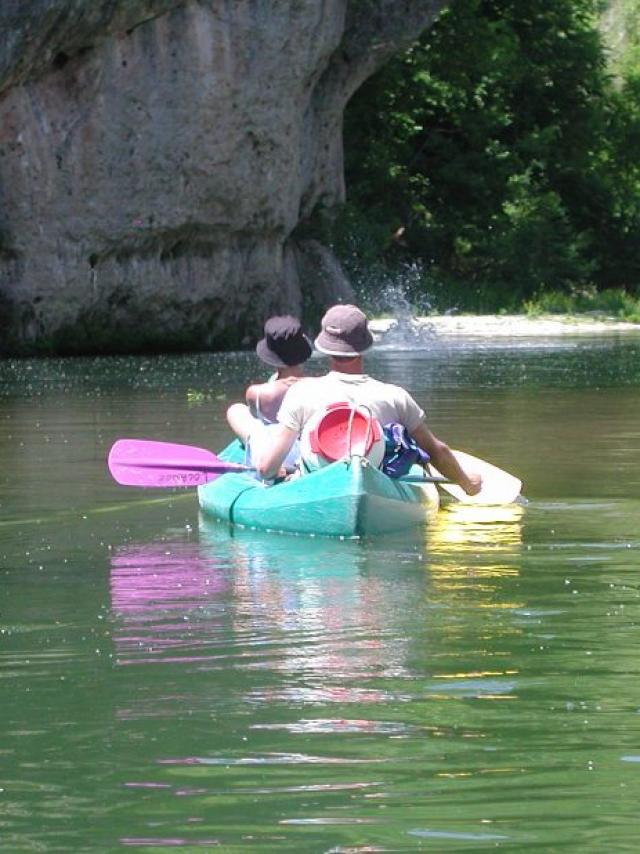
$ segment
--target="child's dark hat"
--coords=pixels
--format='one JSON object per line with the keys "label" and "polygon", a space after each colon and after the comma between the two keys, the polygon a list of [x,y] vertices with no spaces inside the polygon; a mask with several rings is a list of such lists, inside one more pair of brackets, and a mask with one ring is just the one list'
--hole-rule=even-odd
{"label": "child's dark hat", "polygon": [[264,326],[264,337],[257,343],[256,352],[259,358],[268,365],[279,368],[297,365],[306,361],[312,355],[312,346],[310,341],[304,333],[299,320],[292,316],[286,315],[273,317],[267,320]]}

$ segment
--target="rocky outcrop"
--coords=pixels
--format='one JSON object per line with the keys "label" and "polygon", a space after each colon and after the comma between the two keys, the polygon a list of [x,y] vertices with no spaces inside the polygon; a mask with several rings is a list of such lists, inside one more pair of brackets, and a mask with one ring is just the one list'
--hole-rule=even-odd
{"label": "rocky outcrop", "polygon": [[344,107],[356,88],[395,51],[409,43],[433,19],[443,0],[107,0],[6,0],[0,6],[0,30],[9,36],[0,46],[0,347],[6,352],[92,352],[154,348],[235,346],[254,337],[268,313],[287,310],[299,313],[311,294],[318,306],[350,295],[348,284],[325,249],[296,237],[318,208],[333,206],[344,198],[341,127]]}

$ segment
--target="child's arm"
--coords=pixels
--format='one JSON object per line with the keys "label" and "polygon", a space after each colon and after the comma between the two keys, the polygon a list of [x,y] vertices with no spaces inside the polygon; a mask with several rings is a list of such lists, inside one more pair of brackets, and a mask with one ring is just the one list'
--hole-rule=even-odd
{"label": "child's arm", "polygon": [[264,391],[272,384],[266,383],[261,384],[253,384],[248,387],[245,394],[246,403],[252,410],[256,410],[256,404],[258,400],[264,400]]}
{"label": "child's arm", "polygon": [[253,413],[257,413],[271,421],[275,421],[279,407],[288,389],[295,383],[298,378],[292,377],[287,377],[270,382],[261,384],[255,384],[248,387],[246,393],[246,401]]}

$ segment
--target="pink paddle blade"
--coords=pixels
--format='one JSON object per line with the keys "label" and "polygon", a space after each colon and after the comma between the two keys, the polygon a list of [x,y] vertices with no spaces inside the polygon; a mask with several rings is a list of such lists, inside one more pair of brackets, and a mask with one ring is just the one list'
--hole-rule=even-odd
{"label": "pink paddle blade", "polygon": [[195,487],[215,479],[221,475],[229,472],[246,471],[246,467],[224,461],[209,450],[181,444],[149,440],[129,439],[120,439],[113,444],[108,456],[108,468],[115,481],[122,485],[137,486],[151,488]]}

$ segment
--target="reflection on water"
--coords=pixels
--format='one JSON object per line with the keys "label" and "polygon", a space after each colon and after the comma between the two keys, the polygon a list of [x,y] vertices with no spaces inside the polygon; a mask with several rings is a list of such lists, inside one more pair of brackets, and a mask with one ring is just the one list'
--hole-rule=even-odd
{"label": "reflection on water", "polygon": [[495,552],[513,549],[517,553],[522,543],[522,526],[525,509],[522,505],[514,504],[506,506],[483,506],[450,502],[427,529],[427,547],[432,554],[447,551],[455,552],[461,555],[466,552],[475,551],[480,547]]}
{"label": "reflection on water", "polygon": [[[233,530],[201,517],[198,540],[128,545],[114,551],[111,561],[111,592],[115,621],[113,637],[118,665],[163,665],[165,675],[127,698],[117,711],[119,721],[175,720],[214,709],[219,726],[225,710],[239,723],[244,708],[248,717],[235,736],[209,739],[206,752],[183,751],[156,756],[156,772],[151,778],[126,781],[130,790],[199,801],[222,796],[243,800],[251,794],[300,796],[314,792],[315,811],[300,803],[281,817],[282,828],[378,824],[378,801],[393,802],[405,791],[407,815],[423,808],[409,806],[414,795],[396,777],[397,767],[417,751],[435,759],[434,779],[453,781],[491,773],[510,773],[500,763],[494,768],[493,754],[468,748],[491,738],[482,716],[469,718],[460,702],[517,700],[518,668],[490,645],[504,642],[504,626],[488,619],[492,593],[498,601],[501,581],[517,576],[523,508],[452,508],[431,528],[410,538],[375,544],[276,536]],[[486,649],[470,667],[456,651],[468,631],[483,636]],[[342,791],[357,799],[358,815],[341,815],[333,810],[331,798]],[[413,829],[417,835],[464,837],[466,833],[446,828],[441,830]],[[462,613],[474,607],[477,612],[460,633]],[[243,823],[265,843],[266,838],[249,817]],[[260,768],[279,769],[277,777],[255,777]],[[449,757],[443,768],[438,743],[446,741]],[[299,782],[295,768],[316,769]],[[365,743],[352,739],[377,739],[374,755]],[[125,844],[143,844],[144,836],[128,836]],[[482,573],[475,573],[480,555],[487,559]],[[513,605],[495,602],[495,608],[512,609]]]}
{"label": "reflection on water", "polygon": [[[114,636],[118,664],[147,663],[195,663],[201,670],[218,665],[223,656],[233,668],[247,671],[266,669],[308,680],[330,678],[347,680],[376,671],[402,667],[398,640],[384,638],[394,611],[389,609],[388,591],[377,579],[367,574],[367,555],[357,542],[329,541],[231,531],[220,524],[201,519],[199,542],[166,544],[128,545],[115,551],[111,564],[111,590],[113,609],[118,618]],[[277,690],[282,698],[310,700],[316,698],[357,701],[363,693],[336,686],[315,686],[305,681],[305,686],[291,685]],[[226,652],[210,654],[220,634],[226,633]],[[267,689],[252,690],[247,699],[256,702],[266,698]],[[397,607],[401,607],[407,591],[397,588]]]}
{"label": "reflection on water", "polygon": [[198,661],[197,647],[214,638],[223,609],[218,599],[229,582],[222,568],[212,559],[201,553],[197,544],[166,544],[153,542],[144,546],[125,546],[116,550],[111,560],[111,594],[113,611],[119,618],[118,630],[114,633],[119,665],[154,661],[169,663]]}
{"label": "reflection on water", "polygon": [[[277,684],[249,687],[242,701],[253,704],[283,703],[293,705],[376,703],[410,699],[410,694],[371,682],[411,679],[412,633],[403,629],[403,615],[415,615],[416,603],[426,603],[431,618],[435,609],[517,609],[521,602],[505,601],[500,582],[518,575],[523,508],[452,507],[423,533],[402,542],[401,562],[412,570],[408,578],[398,574],[398,552],[392,547],[386,554],[371,544],[267,535],[238,530],[201,518],[198,542],[129,544],[115,551],[111,560],[111,594],[116,623],[113,634],[118,665],[162,664],[195,667],[199,673],[229,668],[236,672],[279,674]],[[295,721],[284,728],[295,732],[360,730],[406,732],[406,725],[331,719]],[[480,681],[460,687],[475,694],[502,693],[494,678],[500,675],[493,667],[489,689]],[[452,673],[437,666],[437,679],[478,677],[479,673]],[[163,713],[156,701],[144,698],[140,714]],[[439,657],[438,640],[430,641],[433,661]],[[136,710],[128,703],[126,716],[135,716]],[[430,634],[432,618],[423,628]]]}
{"label": "reflection on water", "polygon": [[503,507],[487,507],[449,503],[426,531],[426,549],[430,556],[438,559],[431,568],[431,594],[441,602],[455,601],[459,608],[467,598],[471,607],[511,609],[520,604],[504,597],[504,579],[517,578],[521,570],[523,523],[525,508],[516,504]]}

